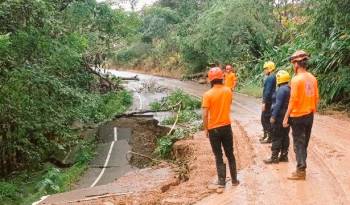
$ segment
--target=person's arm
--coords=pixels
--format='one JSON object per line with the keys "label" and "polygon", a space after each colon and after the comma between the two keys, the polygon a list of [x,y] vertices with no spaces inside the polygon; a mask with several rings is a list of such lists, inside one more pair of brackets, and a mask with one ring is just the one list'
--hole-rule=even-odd
{"label": "person's arm", "polygon": [[233,79],[233,90],[236,88],[237,84],[237,77],[235,73],[234,72]]}
{"label": "person's arm", "polygon": [[315,109],[316,109],[315,112],[317,111],[318,105],[320,100],[319,95],[318,82],[316,78],[315,80],[315,90],[316,100],[315,104],[316,102]]}
{"label": "person's arm", "polygon": [[208,108],[202,108],[202,112],[203,126],[206,137],[208,137]]}
{"label": "person's arm", "polygon": [[270,77],[269,76],[266,80],[265,85],[264,83],[263,99],[262,107],[262,111],[265,111],[265,106],[268,101],[271,101],[272,92],[273,88],[273,79]]}
{"label": "person's arm", "polygon": [[289,125],[289,124],[288,120],[291,113],[296,104],[297,104],[299,96],[298,95],[298,83],[292,80],[291,83],[291,93],[289,102],[287,111],[284,117],[283,122],[283,127],[288,127]]}
{"label": "person's arm", "polygon": [[202,100],[202,113],[203,127],[206,137],[208,137],[208,129],[209,113],[210,101],[208,96],[205,93]]}
{"label": "person's arm", "polygon": [[269,99],[271,95],[272,86],[271,79],[269,76],[266,80],[264,87],[263,98],[263,103],[265,104]]}
{"label": "person's arm", "polygon": [[285,97],[285,93],[283,89],[282,91],[283,87],[282,89],[280,88],[281,90],[278,91],[276,97],[276,102],[273,108],[271,118],[271,123],[275,123],[276,119],[280,112],[283,104],[284,104]]}

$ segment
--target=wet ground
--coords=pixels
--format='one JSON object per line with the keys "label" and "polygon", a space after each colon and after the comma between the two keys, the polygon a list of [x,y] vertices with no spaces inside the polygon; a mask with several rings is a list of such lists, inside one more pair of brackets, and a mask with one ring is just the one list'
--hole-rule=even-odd
{"label": "wet ground", "polygon": [[[270,145],[261,145],[257,139],[261,136],[260,113],[260,100],[240,94],[235,94],[232,108],[233,128],[235,147],[235,152],[239,169],[240,186],[236,187],[228,186],[223,194],[211,194],[206,189],[205,184],[215,179],[215,169],[208,140],[200,132],[192,143],[199,145],[197,151],[192,153],[196,159],[208,159],[197,164],[198,160],[194,160],[192,170],[189,181],[173,187],[161,194],[162,196],[156,204],[191,204],[195,203],[207,205],[218,204],[323,204],[350,204],[350,171],[350,152],[348,148],[350,144],[350,121],[344,118],[338,119],[331,116],[316,115],[309,150],[307,177],[307,181],[289,181],[285,178],[295,169],[295,160],[292,145],[289,154],[290,162],[267,166],[261,161],[270,155]],[[141,74],[137,74],[141,80],[155,80],[159,85],[173,89],[180,88],[193,95],[200,97],[208,87],[192,82],[187,82],[171,79],[150,76]],[[139,108],[153,99],[140,91]],[[113,74],[126,77],[135,75],[135,73],[112,71]],[[133,89],[141,84],[132,81],[129,85]],[[125,204],[154,204],[151,199],[150,203],[132,202]],[[105,201],[96,201],[90,204],[104,204]],[[117,204],[115,199],[111,204]],[[141,182],[138,186],[143,186]]]}

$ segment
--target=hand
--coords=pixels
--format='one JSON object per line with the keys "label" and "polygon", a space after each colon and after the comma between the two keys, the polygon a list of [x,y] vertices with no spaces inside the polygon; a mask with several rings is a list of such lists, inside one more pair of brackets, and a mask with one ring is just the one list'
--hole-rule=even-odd
{"label": "hand", "polygon": [[276,122],[276,119],[273,117],[270,118],[270,123],[273,124]]}
{"label": "hand", "polygon": [[289,127],[288,118],[284,118],[283,123],[283,127],[285,128]]}
{"label": "hand", "polygon": [[263,103],[262,106],[262,112],[264,112],[266,108],[265,103]]}

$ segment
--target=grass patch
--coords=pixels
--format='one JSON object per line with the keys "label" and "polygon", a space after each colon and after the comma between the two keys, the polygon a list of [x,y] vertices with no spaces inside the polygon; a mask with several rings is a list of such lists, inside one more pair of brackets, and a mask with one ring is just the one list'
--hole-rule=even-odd
{"label": "grass patch", "polygon": [[246,85],[245,85],[239,88],[238,91],[240,93],[247,94],[245,95],[253,96],[259,98],[263,97],[262,96],[262,87],[253,83],[251,83]]}

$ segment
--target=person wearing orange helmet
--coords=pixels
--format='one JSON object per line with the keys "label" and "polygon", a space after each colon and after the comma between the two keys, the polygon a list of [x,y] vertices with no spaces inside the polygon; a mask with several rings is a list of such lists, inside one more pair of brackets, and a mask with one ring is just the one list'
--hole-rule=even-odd
{"label": "person wearing orange helmet", "polygon": [[294,53],[291,57],[290,60],[293,65],[295,75],[291,81],[291,94],[287,111],[284,117],[283,124],[284,127],[291,125],[294,147],[297,163],[296,171],[292,173],[288,179],[293,180],[305,180],[306,176],[306,169],[307,149],[313,124],[314,114],[316,112],[319,99],[318,83],[316,78],[308,71],[308,61],[310,57],[305,51],[299,50]]}
{"label": "person wearing orange helmet", "polygon": [[231,111],[232,93],[230,89],[223,84],[224,73],[219,67],[215,67],[210,69],[208,76],[211,85],[211,89],[206,92],[203,96],[202,103],[203,121],[203,125],[206,136],[209,138],[213,153],[215,157],[218,180],[218,182],[208,187],[211,189],[223,190],[226,184],[226,166],[223,160],[222,146],[228,161],[232,184],[233,185],[238,185],[236,165],[235,157],[233,151],[233,139],[230,116]]}
{"label": "person wearing orange helmet", "polygon": [[235,72],[233,72],[233,66],[231,64],[227,64],[229,65],[226,65],[225,69],[225,73],[224,82],[225,86],[229,87],[233,92],[235,88],[237,83],[237,78]]}

